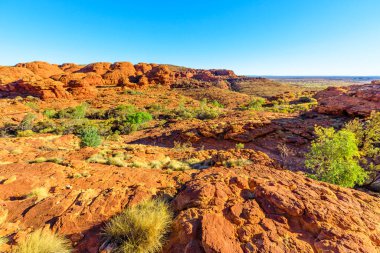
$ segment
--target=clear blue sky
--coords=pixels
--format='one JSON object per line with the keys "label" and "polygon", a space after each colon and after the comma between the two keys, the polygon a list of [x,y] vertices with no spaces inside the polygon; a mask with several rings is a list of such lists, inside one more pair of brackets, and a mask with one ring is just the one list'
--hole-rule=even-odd
{"label": "clear blue sky", "polygon": [[167,63],[198,68],[226,68],[235,70],[239,74],[278,75],[380,75],[380,0],[208,0],[144,1],[56,0],[0,0],[0,65],[12,65],[19,62],[41,60],[53,63],[73,62],[78,63],[87,63],[99,61],[121,61]]}

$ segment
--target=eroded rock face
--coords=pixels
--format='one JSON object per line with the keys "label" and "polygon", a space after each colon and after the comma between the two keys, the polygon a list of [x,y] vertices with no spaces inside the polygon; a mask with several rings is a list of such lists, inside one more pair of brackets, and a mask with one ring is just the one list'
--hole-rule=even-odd
{"label": "eroded rock face", "polygon": [[27,96],[29,95],[42,98],[43,99],[48,99],[63,98],[67,99],[72,98],[72,95],[63,87],[63,83],[49,79],[42,79],[44,80],[31,81],[27,81],[21,80],[8,84],[4,86],[0,86],[0,92],[7,94],[14,94]]}
{"label": "eroded rock face", "polygon": [[0,87],[7,84],[21,80],[28,81],[32,81],[41,80],[42,78],[35,74],[31,71],[28,69],[20,67],[0,67]]}
{"label": "eroded rock face", "polygon": [[380,85],[375,82],[371,84],[367,85],[358,85],[346,87],[331,87],[327,89],[317,93],[315,97],[318,101],[319,105],[316,109],[319,113],[339,115],[362,116],[367,116],[373,111],[380,111]]}
{"label": "eroded rock face", "polygon": [[232,170],[220,168],[211,169],[200,173],[191,181],[186,184],[186,188],[178,194],[174,201],[175,210],[179,213],[174,222],[174,230],[171,235],[166,252],[377,252],[380,248],[380,218],[378,214],[380,205],[376,199],[369,196],[364,193],[314,181],[290,172],[275,170],[259,164],[256,164],[242,169]]}

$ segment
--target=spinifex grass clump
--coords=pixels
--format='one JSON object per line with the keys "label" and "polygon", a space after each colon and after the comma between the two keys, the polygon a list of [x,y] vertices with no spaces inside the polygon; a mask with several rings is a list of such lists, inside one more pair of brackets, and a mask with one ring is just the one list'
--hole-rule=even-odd
{"label": "spinifex grass clump", "polygon": [[39,229],[33,232],[22,241],[19,244],[13,252],[16,253],[68,253],[72,252],[72,249],[70,241],[59,235],[52,233],[51,231]]}
{"label": "spinifex grass clump", "polygon": [[172,214],[167,204],[161,200],[148,200],[131,207],[129,207],[120,214],[111,219],[104,230],[105,234],[105,238],[116,245],[114,252],[131,253],[154,253],[158,252],[162,249],[164,238],[168,231],[172,220]]}

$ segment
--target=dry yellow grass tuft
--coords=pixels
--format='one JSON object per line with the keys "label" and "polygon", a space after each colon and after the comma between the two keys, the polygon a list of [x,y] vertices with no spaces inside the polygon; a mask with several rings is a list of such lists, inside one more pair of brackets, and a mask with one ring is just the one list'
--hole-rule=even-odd
{"label": "dry yellow grass tuft", "polygon": [[106,226],[104,231],[106,239],[117,245],[115,252],[132,253],[154,253],[159,252],[162,248],[165,235],[168,231],[172,220],[172,214],[166,202],[159,200],[148,200],[128,208],[120,214],[112,219]]}
{"label": "dry yellow grass tuft", "polygon": [[34,188],[28,196],[29,197],[35,197],[37,198],[36,203],[40,202],[41,201],[49,196],[49,190],[45,187],[36,187],[38,188]]}
{"label": "dry yellow grass tuft", "polygon": [[48,230],[39,229],[35,231],[30,234],[22,241],[17,245],[13,253],[68,253],[72,252],[71,242],[67,239],[62,236],[55,234]]}
{"label": "dry yellow grass tuft", "polygon": [[0,227],[4,224],[8,216],[8,210],[4,209],[5,208],[0,207]]}

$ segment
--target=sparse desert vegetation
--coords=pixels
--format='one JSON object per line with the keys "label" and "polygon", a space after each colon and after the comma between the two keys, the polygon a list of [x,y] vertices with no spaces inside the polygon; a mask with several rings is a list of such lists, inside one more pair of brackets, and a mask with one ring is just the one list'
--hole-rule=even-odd
{"label": "sparse desert vegetation", "polygon": [[[106,63],[84,66],[75,66],[75,73],[66,73],[63,67],[38,62],[38,66],[65,72],[47,79],[68,83],[54,92],[65,97],[45,98],[54,95],[33,93],[34,97],[21,94],[0,99],[0,109],[5,115],[0,121],[0,209],[0,252],[85,252],[89,251],[126,252],[182,252],[186,249],[198,252],[209,250],[218,253],[225,244],[231,252],[248,251],[267,252],[268,231],[275,235],[278,251],[311,252],[315,249],[323,252],[326,248],[313,239],[306,241],[300,239],[305,232],[315,239],[321,233],[330,234],[322,224],[339,230],[339,234],[325,240],[332,245],[341,240],[353,249],[377,247],[373,227],[363,227],[361,218],[366,225],[377,221],[379,178],[379,114],[376,110],[378,102],[371,102],[377,91],[372,85],[332,88],[318,92],[282,84],[268,80],[237,76],[226,70],[196,70],[173,66],[160,65],[117,63],[112,67]],[[295,221],[310,219],[316,227],[311,231],[292,227]],[[144,70],[153,73],[132,72],[122,80],[118,67],[125,67]],[[96,78],[97,85],[89,87],[74,78]],[[342,236],[347,232],[340,227],[345,222],[353,227],[349,232],[354,241]],[[337,106],[331,98],[338,94],[342,102]],[[284,224],[271,216],[275,215],[288,220]],[[68,235],[66,239],[51,232],[46,227],[63,235]],[[337,197],[348,201],[326,201]],[[342,215],[342,211],[352,214],[354,218]],[[323,213],[318,220],[313,214]],[[235,230],[248,237],[237,236]],[[10,92],[19,91],[13,86]],[[259,84],[269,84],[258,89]]]}
{"label": "sparse desert vegetation", "polygon": [[146,200],[132,207],[129,207],[120,214],[112,218],[105,228],[104,233],[105,239],[111,241],[115,245],[114,252],[133,253],[155,253],[160,251],[163,246],[165,236],[169,231],[172,220],[172,214],[167,203],[161,200]]}

